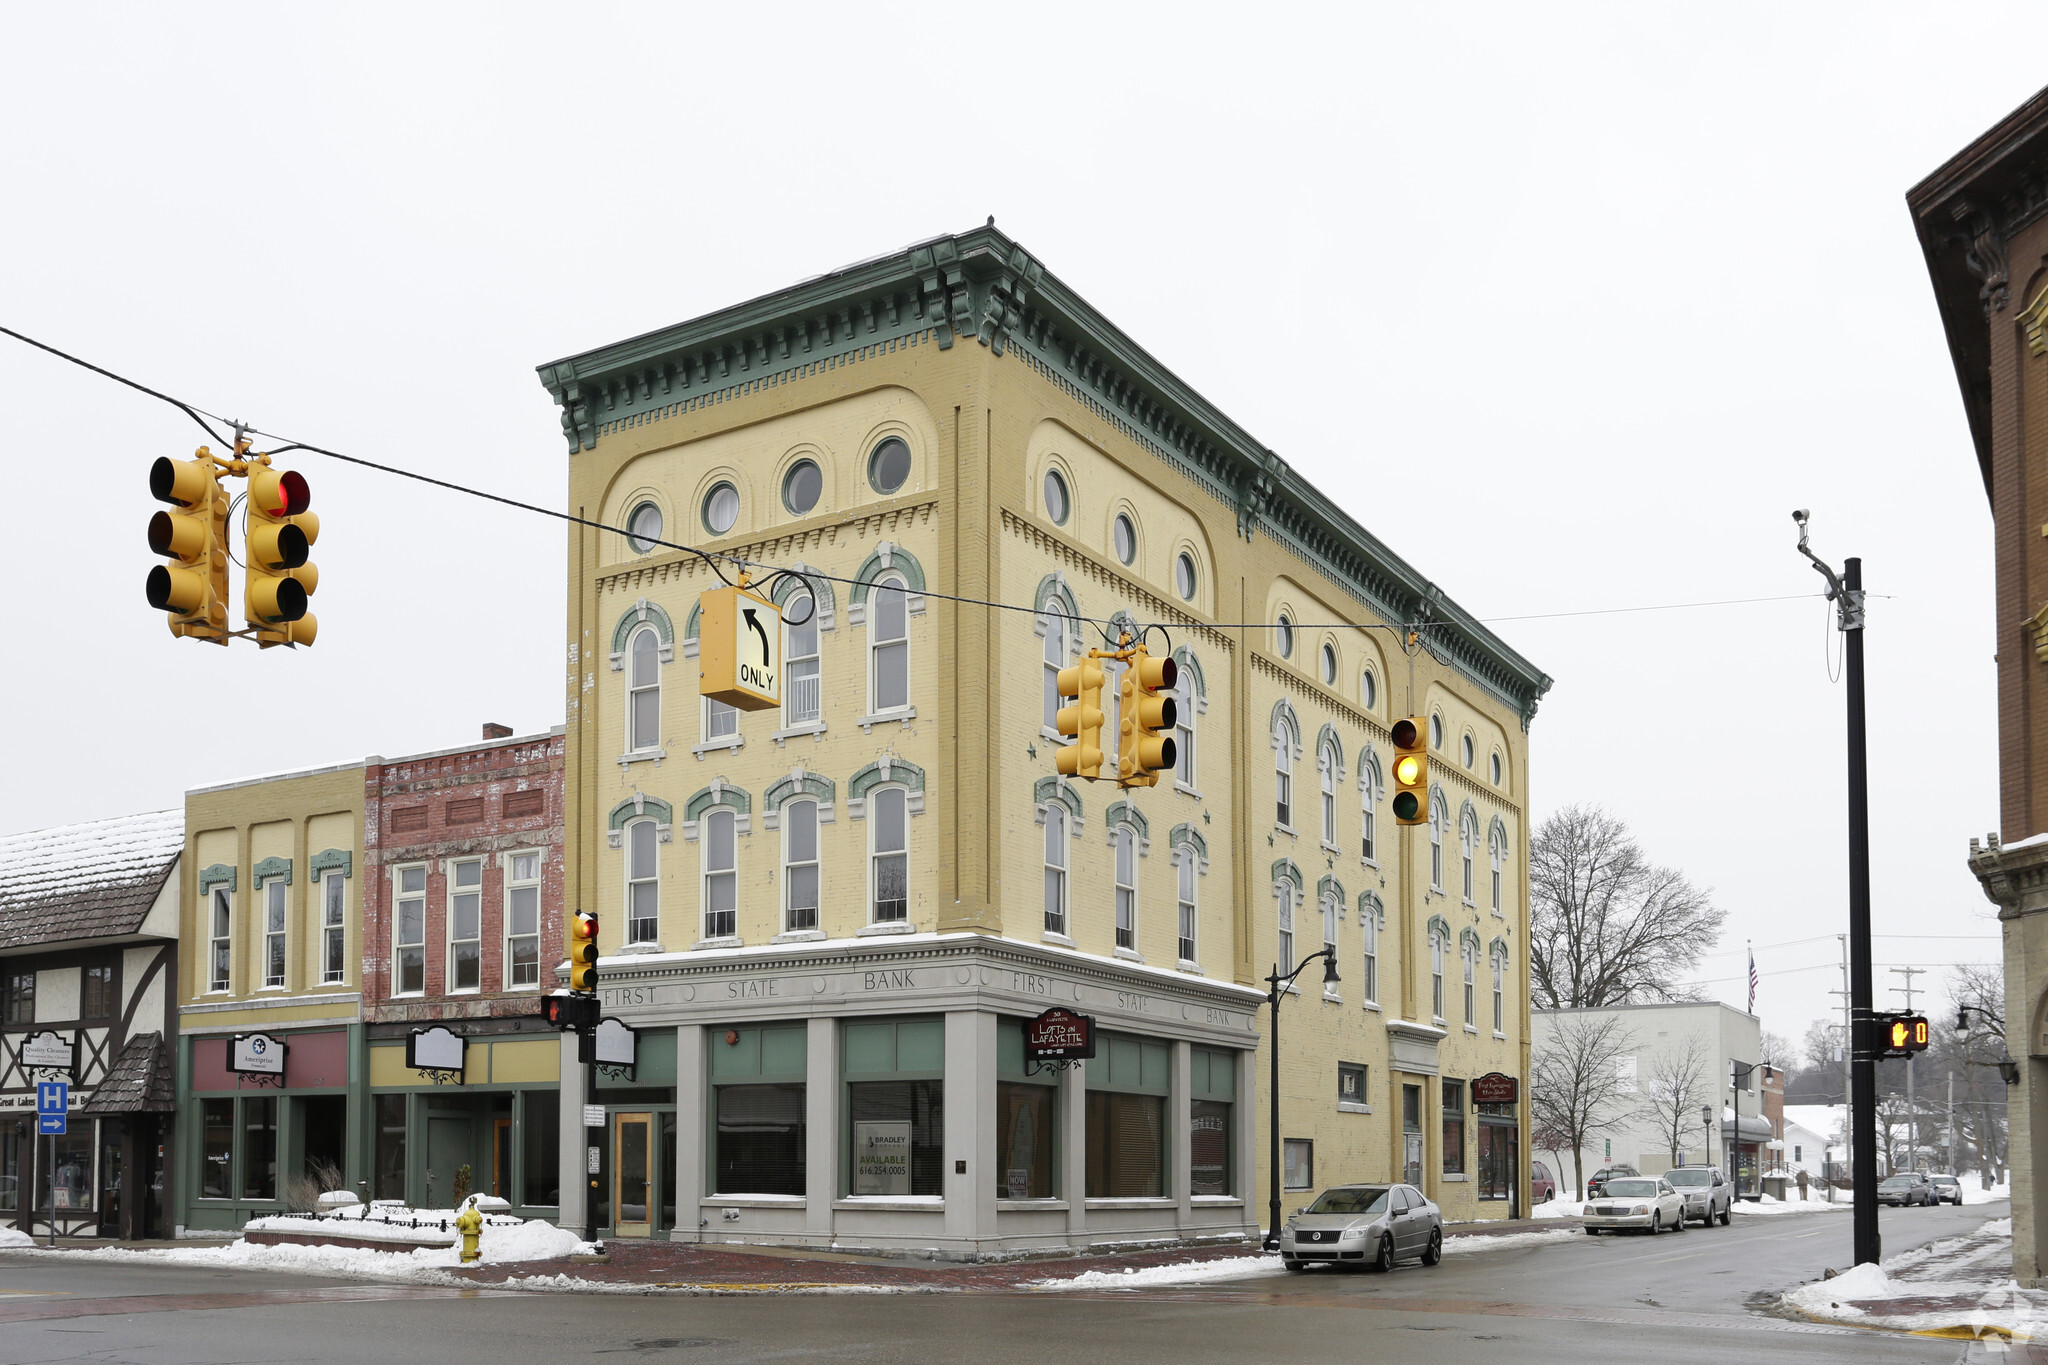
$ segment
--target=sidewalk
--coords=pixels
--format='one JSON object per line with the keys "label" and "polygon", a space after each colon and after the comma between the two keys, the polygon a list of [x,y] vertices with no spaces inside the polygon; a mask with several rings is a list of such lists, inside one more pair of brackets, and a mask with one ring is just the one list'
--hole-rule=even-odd
{"label": "sidewalk", "polygon": [[2020,1290],[2011,1276],[2011,1219],[1988,1222],[1972,1234],[1941,1240],[1873,1265],[1860,1265],[1832,1279],[1825,1279],[1785,1293],[1782,1302],[1788,1310],[1814,1321],[1903,1331],[1921,1335],[1970,1340],[1997,1338],[2008,1341],[2048,1343],[2048,1290]]}

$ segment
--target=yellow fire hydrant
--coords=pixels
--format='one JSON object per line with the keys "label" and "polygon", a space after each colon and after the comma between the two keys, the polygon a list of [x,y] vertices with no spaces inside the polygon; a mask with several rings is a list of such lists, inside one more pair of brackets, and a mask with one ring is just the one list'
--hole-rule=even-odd
{"label": "yellow fire hydrant", "polygon": [[462,1238],[461,1262],[466,1265],[475,1263],[480,1260],[480,1235],[484,1222],[483,1216],[477,1211],[475,1198],[473,1195],[455,1219],[455,1225]]}

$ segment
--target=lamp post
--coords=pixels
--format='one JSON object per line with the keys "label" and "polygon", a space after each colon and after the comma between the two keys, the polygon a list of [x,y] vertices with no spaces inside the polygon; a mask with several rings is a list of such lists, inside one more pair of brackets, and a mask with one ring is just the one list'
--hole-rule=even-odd
{"label": "lamp post", "polygon": [[1704,1164],[1713,1167],[1711,1145],[1712,1119],[1712,1108],[1707,1105],[1702,1105],[1700,1112],[1703,1126],[1704,1152]]}
{"label": "lamp post", "polygon": [[1280,1244],[1282,1189],[1282,1145],[1280,1121],[1280,1097],[1279,1012],[1282,995],[1309,964],[1319,958],[1325,959],[1323,980],[1326,985],[1339,983],[1334,944],[1326,946],[1306,957],[1284,978],[1278,973],[1278,964],[1268,978],[1270,988],[1267,998],[1271,1011],[1270,1151],[1269,1163],[1270,1231],[1263,1245],[1266,1250],[1277,1250]]}

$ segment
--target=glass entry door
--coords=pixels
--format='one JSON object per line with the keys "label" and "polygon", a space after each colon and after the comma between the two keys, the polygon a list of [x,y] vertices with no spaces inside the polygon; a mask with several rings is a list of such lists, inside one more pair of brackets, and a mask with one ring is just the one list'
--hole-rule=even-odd
{"label": "glass entry door", "polygon": [[651,1113],[624,1113],[616,1116],[613,1190],[614,1236],[648,1238],[652,1231],[651,1197],[652,1117]]}

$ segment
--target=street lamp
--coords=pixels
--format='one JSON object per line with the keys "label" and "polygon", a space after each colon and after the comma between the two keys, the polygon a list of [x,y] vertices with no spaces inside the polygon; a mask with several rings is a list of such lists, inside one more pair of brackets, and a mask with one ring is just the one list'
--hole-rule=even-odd
{"label": "street lamp", "polygon": [[1712,1106],[1702,1105],[1700,1113],[1703,1126],[1704,1156],[1704,1163],[1709,1167],[1713,1166],[1711,1144],[1712,1118]]}
{"label": "street lamp", "polygon": [[1271,1012],[1270,1153],[1269,1163],[1270,1231],[1264,1243],[1264,1250],[1277,1250],[1280,1244],[1282,1188],[1282,1146],[1280,1122],[1280,1098],[1279,1010],[1282,995],[1309,964],[1319,958],[1325,959],[1323,983],[1331,986],[1339,982],[1334,945],[1326,945],[1321,949],[1309,955],[1284,977],[1278,973],[1278,964],[1268,978],[1270,988],[1267,999]]}
{"label": "street lamp", "polygon": [[1995,1064],[2003,1082],[2008,1086],[2016,1085],[2020,1078],[2020,1065],[2018,1061],[2011,1058],[2008,1054],[2002,1056]]}

